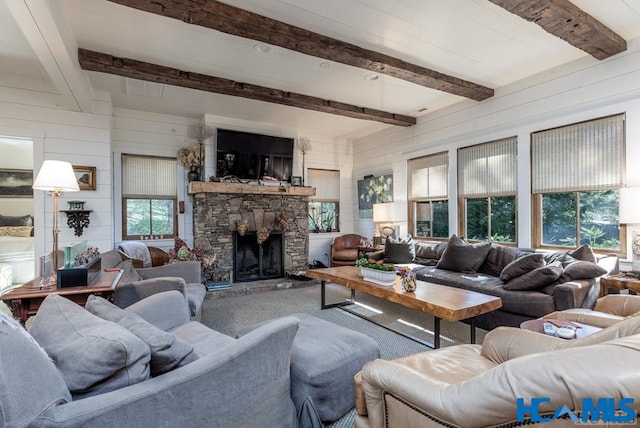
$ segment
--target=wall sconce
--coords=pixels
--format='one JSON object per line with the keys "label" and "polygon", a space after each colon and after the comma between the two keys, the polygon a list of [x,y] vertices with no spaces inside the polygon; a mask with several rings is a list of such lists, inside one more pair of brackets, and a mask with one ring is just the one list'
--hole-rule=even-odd
{"label": "wall sconce", "polygon": [[[619,224],[640,225],[640,208],[638,205],[640,201],[640,186],[636,187],[620,188],[619,199]],[[640,232],[637,230],[632,230],[632,239],[631,243],[632,253],[632,271],[636,272],[640,272]]]}

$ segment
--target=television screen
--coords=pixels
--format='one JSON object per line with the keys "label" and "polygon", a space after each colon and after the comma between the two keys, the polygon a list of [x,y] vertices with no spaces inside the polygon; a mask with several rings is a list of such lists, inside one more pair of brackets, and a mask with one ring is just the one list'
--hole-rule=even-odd
{"label": "television screen", "polygon": [[291,175],[294,145],[294,138],[277,137],[230,130],[217,129],[217,168],[216,177],[235,176],[241,179],[267,179],[272,178],[277,180],[288,181]]}

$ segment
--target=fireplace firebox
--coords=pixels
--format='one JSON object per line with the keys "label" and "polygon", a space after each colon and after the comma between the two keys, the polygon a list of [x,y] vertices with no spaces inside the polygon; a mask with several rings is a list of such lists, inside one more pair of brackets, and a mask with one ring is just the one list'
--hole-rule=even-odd
{"label": "fireplace firebox", "polygon": [[233,232],[233,252],[234,282],[246,282],[267,279],[280,278],[284,277],[284,236],[281,231],[272,231],[266,241],[259,245],[257,241],[257,233],[254,231],[247,231],[242,237],[238,232]]}

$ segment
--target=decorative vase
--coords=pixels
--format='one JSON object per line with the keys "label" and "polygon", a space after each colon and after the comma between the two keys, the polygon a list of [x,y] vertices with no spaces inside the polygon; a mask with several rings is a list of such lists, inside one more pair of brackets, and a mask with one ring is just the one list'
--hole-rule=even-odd
{"label": "decorative vase", "polygon": [[239,220],[237,221],[236,222],[236,229],[238,233],[240,236],[244,236],[246,232],[248,229],[248,220]]}
{"label": "decorative vase", "polygon": [[416,281],[415,274],[412,272],[408,272],[408,273],[402,276],[402,280],[401,283],[402,289],[406,292],[412,292],[416,290]]}
{"label": "decorative vase", "polygon": [[198,166],[194,166],[196,165],[192,166],[191,166],[187,176],[189,182],[194,181],[199,181],[199,179]]}
{"label": "decorative vase", "polygon": [[279,212],[276,216],[276,223],[280,229],[284,231],[287,229],[288,225],[289,219],[285,211],[282,212]]}

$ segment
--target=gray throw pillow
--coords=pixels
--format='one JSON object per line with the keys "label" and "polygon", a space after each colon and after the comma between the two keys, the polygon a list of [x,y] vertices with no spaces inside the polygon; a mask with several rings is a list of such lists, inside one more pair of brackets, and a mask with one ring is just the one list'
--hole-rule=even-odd
{"label": "gray throw pillow", "polygon": [[567,254],[575,259],[589,262],[594,263],[598,262],[591,247],[587,244],[583,244],[583,245],[576,249],[577,250],[569,251]]}
{"label": "gray throw pillow", "polygon": [[441,269],[465,273],[476,273],[484,261],[490,249],[491,244],[488,242],[470,245],[454,234],[449,240],[446,248],[436,266]]}
{"label": "gray throw pillow", "polygon": [[570,253],[566,251],[558,251],[554,252],[541,253],[544,255],[545,264],[549,265],[555,263],[560,263],[565,266],[576,260],[568,254]]}
{"label": "gray throw pillow", "polygon": [[487,256],[483,264],[480,268],[480,272],[488,274],[497,277],[499,277],[503,269],[510,263],[521,255],[521,251],[519,249],[497,244],[492,244]]}
{"label": "gray throw pillow", "polygon": [[134,267],[131,260],[126,260],[121,263],[118,267],[123,270],[123,274],[118,282],[120,284],[128,284],[134,282],[139,281],[143,279],[138,273]]}
{"label": "gray throw pillow", "polygon": [[552,266],[545,266],[537,268],[522,275],[514,278],[504,284],[504,289],[512,291],[531,291],[540,289],[556,281],[562,275],[562,267],[550,265]]}
{"label": "gray throw pillow", "polygon": [[563,271],[563,275],[565,275],[572,280],[589,279],[598,277],[607,273],[607,270],[600,266],[595,263],[590,262],[586,261],[579,260],[571,263],[566,266]]}
{"label": "gray throw pillow", "polygon": [[539,253],[532,253],[516,259],[514,260],[505,267],[500,274],[500,279],[505,283],[517,277],[521,276],[538,268],[546,266],[543,254]]}
{"label": "gray throw pillow", "polygon": [[389,263],[396,263],[400,264],[405,263],[412,263],[415,257],[415,249],[414,242],[411,236],[407,234],[407,237],[399,241],[391,237],[387,237],[385,244],[384,255],[385,261]]}
{"label": "gray throw pillow", "polygon": [[75,398],[90,396],[114,390],[143,381],[149,378],[150,351],[147,345],[140,339],[123,327],[95,316],[75,303],[59,295],[53,294],[45,298],[28,330],[52,359],[65,381],[68,388]]}
{"label": "gray throw pillow", "polygon": [[170,333],[164,331],[151,324],[136,314],[129,312],[114,305],[103,298],[92,295],[88,298],[85,309],[103,319],[114,322],[126,328],[146,343],[151,352],[150,368],[152,377],[159,375],[197,360],[197,356],[192,346],[182,341]]}

